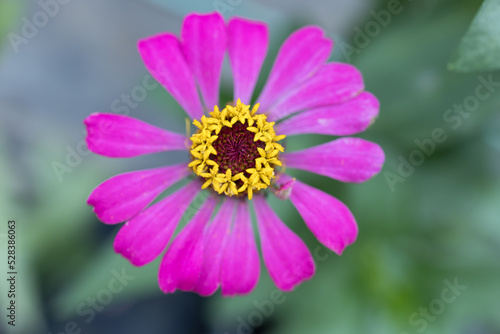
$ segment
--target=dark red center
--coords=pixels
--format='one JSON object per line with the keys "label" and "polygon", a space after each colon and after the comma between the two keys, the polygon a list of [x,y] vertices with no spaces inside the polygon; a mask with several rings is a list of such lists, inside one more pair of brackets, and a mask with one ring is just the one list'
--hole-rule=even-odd
{"label": "dark red center", "polygon": [[218,135],[218,139],[214,141],[213,146],[217,152],[217,155],[210,155],[209,159],[215,161],[219,166],[219,173],[224,173],[230,168],[233,176],[241,172],[244,172],[246,169],[255,167],[255,159],[261,156],[258,151],[258,147],[263,148],[265,147],[265,143],[259,140],[255,143],[254,138],[255,134],[247,130],[248,126],[245,121],[244,125],[239,121],[230,128],[228,127],[223,127]]}

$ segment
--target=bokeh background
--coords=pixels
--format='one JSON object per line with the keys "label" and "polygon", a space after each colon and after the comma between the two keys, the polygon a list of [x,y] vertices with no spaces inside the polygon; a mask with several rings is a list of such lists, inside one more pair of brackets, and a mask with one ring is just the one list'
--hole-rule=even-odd
{"label": "bokeh background", "polygon": [[[404,334],[423,333],[500,334],[500,83],[500,37],[498,0],[489,0],[478,14],[482,0],[307,0],[221,0],[213,1],[149,0],[61,0],[56,13],[41,27],[31,31],[24,26],[50,1],[0,0],[0,257],[0,333],[251,333],[393,333]],[[303,172],[296,175],[344,201],[356,216],[360,232],[358,239],[342,256],[327,253],[306,228],[291,203],[273,201],[281,218],[305,240],[316,256],[317,272],[313,279],[275,300],[276,290],[265,269],[254,292],[246,297],[222,298],[219,292],[207,299],[190,293],[163,294],[156,283],[158,261],[137,269],[113,252],[112,241],[119,227],[100,224],[85,199],[98,183],[120,172],[171,164],[183,158],[182,154],[152,155],[129,159],[109,159],[86,152],[84,145],[85,132],[82,120],[93,112],[115,112],[118,105],[132,116],[172,130],[184,132],[184,112],[160,86],[147,92],[147,98],[127,105],[121,100],[143,85],[147,73],[136,50],[136,40],[163,31],[179,32],[183,17],[191,11],[208,12],[221,9],[226,18],[236,15],[266,21],[271,29],[270,51],[257,87],[261,89],[281,42],[294,30],[309,23],[319,25],[337,42],[331,60],[352,63],[362,70],[367,88],[381,100],[380,117],[361,137],[377,142],[385,149],[387,160],[381,174],[363,184],[345,184]],[[8,219],[17,220],[18,264],[17,327],[7,326],[6,233]],[[329,141],[327,136],[307,136],[290,137],[287,144],[292,150]],[[120,292],[109,294],[109,281],[124,273],[128,276]],[[221,95],[230,100],[232,85],[230,71],[224,71]],[[428,146],[425,154],[416,142],[429,142],[437,128],[447,138]],[[473,99],[479,90],[489,97]],[[452,111],[465,103],[464,112]],[[29,37],[21,40],[24,28]]]}

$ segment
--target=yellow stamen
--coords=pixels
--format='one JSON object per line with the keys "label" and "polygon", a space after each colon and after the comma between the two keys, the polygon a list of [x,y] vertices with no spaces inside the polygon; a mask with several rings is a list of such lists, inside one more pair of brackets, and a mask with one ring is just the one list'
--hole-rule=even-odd
{"label": "yellow stamen", "polygon": [[[236,106],[227,105],[222,111],[216,105],[213,111],[209,113],[210,117],[202,116],[200,120],[194,120],[193,124],[198,128],[198,132],[191,136],[191,152],[193,160],[189,165],[197,175],[205,179],[202,189],[211,187],[220,194],[224,193],[229,196],[236,196],[246,193],[250,200],[255,192],[267,188],[275,177],[274,167],[283,165],[279,159],[279,153],[284,151],[283,147],[276,142],[285,139],[285,135],[276,135],[274,128],[274,122],[267,122],[267,116],[263,114],[258,114],[259,103],[250,110],[250,106],[243,104],[238,98]],[[255,134],[253,138],[254,142],[263,142],[255,154],[258,154],[254,161],[249,161],[250,166],[254,166],[236,174],[229,168],[225,166],[221,173],[221,166],[215,161],[224,161],[213,158],[219,154],[213,145],[219,137],[220,132],[224,127],[231,128],[238,122],[246,126],[246,130]]]}

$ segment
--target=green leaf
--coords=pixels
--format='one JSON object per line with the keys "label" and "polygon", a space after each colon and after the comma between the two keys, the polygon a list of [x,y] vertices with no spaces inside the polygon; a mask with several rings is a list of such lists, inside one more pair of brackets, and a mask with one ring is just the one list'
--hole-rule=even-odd
{"label": "green leaf", "polygon": [[461,72],[492,71],[500,69],[500,19],[500,0],[485,0],[464,37],[451,61],[448,65],[448,69],[452,71]]}

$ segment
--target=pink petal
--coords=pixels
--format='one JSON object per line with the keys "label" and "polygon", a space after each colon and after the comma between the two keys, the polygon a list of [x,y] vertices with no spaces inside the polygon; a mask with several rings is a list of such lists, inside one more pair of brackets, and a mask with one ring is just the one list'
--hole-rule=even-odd
{"label": "pink petal", "polygon": [[93,210],[101,221],[109,224],[113,224],[131,219],[141,211],[162,192],[173,184],[190,174],[190,171],[185,164],[180,164],[172,166],[131,172],[118,175],[106,180],[93,190],[88,199],[87,204],[94,206]]}
{"label": "pink petal", "polygon": [[209,221],[217,202],[215,197],[209,197],[193,218],[174,240],[172,244],[164,256],[160,265],[158,277],[159,285],[161,289],[164,293],[172,293],[177,289],[185,291],[189,291],[194,288],[200,275],[203,259],[203,233],[205,226]]}
{"label": "pink petal", "polygon": [[265,23],[252,21],[241,18],[234,18],[229,21],[228,28],[228,45],[229,57],[234,78],[234,102],[239,98],[242,103],[248,104],[251,102],[252,94],[259,76],[262,64],[266,56],[269,42],[269,32]]}
{"label": "pink petal", "polygon": [[130,117],[116,114],[94,113],[86,118],[84,122],[87,128],[87,135],[86,140],[89,150],[95,153],[110,157],[131,157],[139,155],[171,150],[186,150],[185,137],[179,134],[168,131]]}
{"label": "pink petal", "polygon": [[281,99],[278,103],[274,104],[269,114],[269,119],[275,121],[283,118],[299,111],[321,106],[326,106],[341,103],[347,101],[360,94],[364,87],[364,83],[361,73],[353,66],[349,64],[337,63],[329,63],[322,66],[314,76],[303,83]]}
{"label": "pink petal", "polygon": [[[308,185],[296,180],[293,187],[290,198],[292,202],[299,212],[308,227],[311,231],[321,243],[338,254],[341,254],[346,247],[354,242],[357,236],[358,230],[355,219],[347,206],[337,199],[328,194]],[[278,182],[285,182],[291,178],[287,176],[283,176]]]}
{"label": "pink petal", "polygon": [[191,14],[186,17],[183,23],[181,35],[182,37],[182,48],[187,61],[197,81],[207,109],[212,110],[215,105],[218,105],[219,99],[219,91],[221,70],[227,43],[224,19],[221,14],[216,12],[211,14]]}
{"label": "pink petal", "polygon": [[240,200],[238,203],[237,213],[229,239],[227,243],[222,262],[221,269],[221,287],[223,296],[230,296],[247,294],[252,291],[258,281],[260,274],[260,268],[259,257],[256,245],[247,202],[246,200]]}
{"label": "pink petal", "polygon": [[304,281],[309,279],[314,275],[315,269],[314,261],[309,250],[303,241],[285,225],[269,206],[263,196],[256,196],[254,202],[259,229],[262,249],[265,264],[269,271],[270,275],[277,287],[284,291],[291,291],[298,285]]}
{"label": "pink petal", "polygon": [[201,186],[199,180],[195,180],[171,195],[143,211],[122,226],[115,239],[114,244],[114,248],[116,252],[121,254],[133,264],[139,266],[146,264],[152,261],[164,250],[170,239],[178,223],[188,207],[187,203],[191,203],[194,197],[199,193]]}
{"label": "pink petal", "polygon": [[260,96],[257,100],[261,105],[260,110],[264,112],[283,95],[304,81],[312,77],[325,62],[329,57],[333,44],[331,40],[324,37],[324,32],[318,27],[311,26],[300,29],[293,33],[283,44],[278,54],[267,82]]}
{"label": "pink petal", "polygon": [[218,288],[220,284],[221,272],[221,263],[225,248],[230,235],[230,230],[234,212],[236,201],[227,199],[223,203],[219,211],[209,227],[206,229],[204,239],[204,251],[202,269],[197,284],[193,290],[203,296],[208,296],[213,294]]}
{"label": "pink petal", "polygon": [[300,151],[283,154],[282,157],[287,167],[305,170],[314,173],[322,175],[345,182],[361,183],[371,178],[381,170],[385,157],[383,150],[377,144],[358,138],[341,138],[324,144]]}
{"label": "pink petal", "polygon": [[365,130],[372,123],[379,113],[379,102],[375,96],[367,92],[364,92],[355,98],[345,103],[312,109],[295,115],[279,124],[276,128],[277,132],[290,135],[316,133],[320,134],[340,136],[356,134]]}
{"label": "pink petal", "polygon": [[138,45],[138,49],[147,69],[155,79],[161,83],[164,87],[176,100],[192,119],[199,119],[203,114],[203,110],[198,93],[193,74],[184,56],[180,43],[175,35],[169,33],[168,32],[139,41]]}

